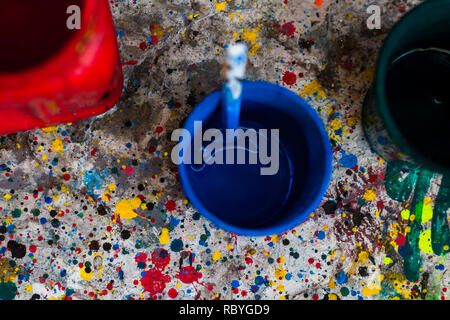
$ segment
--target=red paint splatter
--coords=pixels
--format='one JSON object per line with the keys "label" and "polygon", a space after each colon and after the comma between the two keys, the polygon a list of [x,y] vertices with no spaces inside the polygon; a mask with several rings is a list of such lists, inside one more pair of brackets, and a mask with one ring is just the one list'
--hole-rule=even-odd
{"label": "red paint splatter", "polygon": [[381,210],[384,208],[384,204],[381,200],[377,202],[377,207],[380,211]]}
{"label": "red paint splatter", "polygon": [[139,46],[141,50],[146,50],[148,47],[146,42],[144,41],[142,42],[141,42]]}
{"label": "red paint splatter", "polygon": [[308,261],[309,265],[310,264],[314,263],[314,259],[313,258],[309,258]]}
{"label": "red paint splatter", "polygon": [[30,252],[35,253],[37,249],[36,246],[32,245],[30,245],[29,250]]}
{"label": "red paint splatter", "polygon": [[404,246],[405,245],[406,237],[402,235],[399,235],[396,240],[396,244],[400,246]]}
{"label": "red paint splatter", "polygon": [[159,249],[154,251],[151,256],[152,262],[155,266],[155,268],[162,269],[163,269],[169,264],[170,260],[170,255],[167,250],[161,248]]}
{"label": "red paint splatter", "polygon": [[292,37],[293,37],[294,33],[295,33],[296,29],[292,22],[289,22],[285,24],[281,27],[281,32],[285,35]]}
{"label": "red paint splatter", "polygon": [[166,287],[166,283],[170,282],[171,280],[170,276],[163,273],[159,270],[155,268],[145,272],[145,276],[140,280],[141,283],[144,288],[144,292],[149,292],[151,297],[156,300],[156,295],[163,292]]}
{"label": "red paint splatter", "polygon": [[152,35],[151,38],[151,43],[154,45],[156,45],[158,42],[159,41],[157,37]]}
{"label": "red paint splatter", "polygon": [[177,297],[178,295],[178,293],[176,289],[172,288],[168,291],[168,293],[169,297],[173,299]]}
{"label": "red paint splatter", "polygon": [[181,267],[180,273],[176,277],[182,282],[188,284],[195,282],[199,282],[197,281],[202,277],[202,273],[198,272],[197,272],[195,268],[191,266]]}
{"label": "red paint splatter", "polygon": [[285,71],[283,74],[283,75],[282,79],[285,84],[290,86],[295,84],[296,83],[297,77],[294,72],[289,71]]}
{"label": "red paint splatter", "polygon": [[166,210],[169,211],[174,211],[176,208],[176,203],[172,200],[168,200],[165,205]]}
{"label": "red paint splatter", "polygon": [[69,181],[71,177],[69,174],[64,174],[63,178],[65,181]]}
{"label": "red paint splatter", "polygon": [[319,7],[323,4],[323,0],[316,0],[315,3],[315,5]]}
{"label": "red paint splatter", "polygon": [[162,133],[163,131],[163,127],[159,126],[157,128],[156,126],[155,132],[158,133]]}
{"label": "red paint splatter", "polygon": [[95,148],[90,152],[92,156],[95,156],[97,152],[97,149]]}
{"label": "red paint splatter", "polygon": [[154,146],[150,146],[149,148],[149,152],[152,153],[156,151],[156,147]]}
{"label": "red paint splatter", "polygon": [[142,262],[146,262],[148,257],[146,253],[141,252],[137,254],[136,254],[135,258],[135,262],[137,263]]}
{"label": "red paint splatter", "polygon": [[134,168],[131,166],[127,166],[124,170],[124,171],[126,174],[131,176],[134,172]]}
{"label": "red paint splatter", "polygon": [[[162,293],[165,288],[167,283],[171,282],[171,277],[168,275],[163,273],[164,268],[169,264],[170,260],[170,256],[168,252],[161,248],[156,250],[152,253],[151,258],[154,268],[147,271],[145,271],[145,275],[141,278],[140,282],[144,288],[144,292],[148,292],[153,299],[157,299],[157,294]],[[140,262],[144,262],[147,260],[147,256],[145,253],[141,253],[135,256],[136,263]]]}
{"label": "red paint splatter", "polygon": [[136,65],[138,62],[138,60],[130,60],[130,61],[122,63],[123,66],[132,65]]}
{"label": "red paint splatter", "polygon": [[372,183],[376,183],[378,180],[378,175],[376,174],[371,174],[369,177],[369,181]]}

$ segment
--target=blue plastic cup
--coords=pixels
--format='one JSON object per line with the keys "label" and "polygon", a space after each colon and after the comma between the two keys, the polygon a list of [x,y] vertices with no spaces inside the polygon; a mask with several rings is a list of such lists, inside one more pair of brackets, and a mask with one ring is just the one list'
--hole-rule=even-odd
{"label": "blue plastic cup", "polygon": [[[282,233],[302,223],[319,205],[327,189],[330,180],[332,164],[332,153],[329,138],[321,120],[313,108],[291,91],[275,84],[264,82],[244,82],[243,87],[240,127],[245,129],[266,130],[278,129],[279,157],[277,174],[261,175],[261,170],[266,164],[203,164],[183,163],[179,164],[179,174],[184,192],[192,204],[203,216],[211,221],[218,227],[230,232],[247,236],[258,236]],[[194,148],[195,122],[201,121],[203,132],[210,128],[220,129],[222,125],[221,92],[215,91],[202,100],[189,116],[184,125],[192,138],[190,143]]]}

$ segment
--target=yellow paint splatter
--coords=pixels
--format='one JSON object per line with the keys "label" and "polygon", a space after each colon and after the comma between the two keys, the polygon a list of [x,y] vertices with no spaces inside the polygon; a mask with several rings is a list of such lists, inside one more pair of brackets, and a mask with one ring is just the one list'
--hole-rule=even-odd
{"label": "yellow paint splatter", "polygon": [[308,96],[312,96],[317,93],[317,99],[319,100],[322,98],[326,98],[326,96],[325,92],[318,82],[315,80],[313,80],[304,88],[302,93],[301,96],[302,97]]}
{"label": "yellow paint splatter", "polygon": [[0,278],[1,282],[14,282],[16,278],[17,273],[19,269],[16,264],[16,266],[12,267],[10,263],[12,261],[11,260],[7,258],[3,258],[1,259],[0,260]]}
{"label": "yellow paint splatter", "polygon": [[[157,24],[153,24],[155,25],[151,25],[150,28],[153,36],[156,36],[158,39],[159,40],[163,39],[165,36],[165,32],[164,28],[161,25]],[[196,14],[195,17],[199,15],[197,14]]]}
{"label": "yellow paint splatter", "polygon": [[410,212],[410,210],[406,209],[405,209],[401,211],[401,216],[403,220],[409,220]]}
{"label": "yellow paint splatter", "polygon": [[431,243],[431,229],[430,229],[422,232],[419,237],[419,247],[424,253],[433,254],[434,254]]}
{"label": "yellow paint splatter", "polygon": [[387,265],[391,264],[393,261],[391,258],[387,257],[386,256],[383,260],[383,263]]}
{"label": "yellow paint splatter", "polygon": [[407,279],[402,275],[395,272],[393,272],[386,275],[386,280],[392,284],[397,293],[401,294],[405,299],[410,299],[411,297],[411,292],[406,285]]}
{"label": "yellow paint splatter", "polygon": [[217,251],[213,254],[212,259],[215,261],[219,260],[222,256],[221,252],[219,251]]}
{"label": "yellow paint splatter", "polygon": [[259,34],[258,33],[260,29],[261,25],[259,23],[258,25],[255,29],[251,29],[247,30],[242,33],[242,39],[245,40],[249,41],[252,45],[252,46],[249,51],[249,55],[256,55],[261,46],[262,45],[258,44],[257,39]]}
{"label": "yellow paint splatter", "polygon": [[225,1],[221,3],[218,3],[216,0],[215,4],[215,8],[216,12],[219,12],[225,10],[226,6],[226,1]]}
{"label": "yellow paint splatter", "polygon": [[254,29],[250,29],[242,33],[242,39],[247,40],[251,42],[256,41],[256,40],[258,36],[258,32],[260,28],[260,25],[258,25],[258,27]]}
{"label": "yellow paint splatter", "polygon": [[363,288],[362,290],[362,294],[366,296],[369,296],[378,294],[381,290],[382,289],[381,284],[380,284],[384,277],[382,274],[378,274],[376,277],[376,281],[371,281],[370,279],[368,285]]}
{"label": "yellow paint splatter", "polygon": [[331,121],[330,125],[332,129],[336,131],[337,130],[339,130],[342,126],[342,125],[339,119],[334,119],[336,120]]}
{"label": "yellow paint splatter", "polygon": [[347,119],[347,125],[350,127],[354,127],[356,125],[357,121],[357,119],[353,117],[351,117]]}
{"label": "yellow paint splatter", "polygon": [[422,211],[422,223],[425,223],[432,219],[433,213],[433,209],[431,205],[430,204],[426,204],[424,203]]}
{"label": "yellow paint splatter", "polygon": [[53,132],[57,131],[57,127],[55,126],[49,126],[51,127],[42,128],[42,131],[48,134],[51,132]]}
{"label": "yellow paint splatter", "polygon": [[136,217],[137,215],[133,210],[137,208],[141,205],[141,200],[137,197],[130,200],[124,199],[126,200],[120,200],[116,205],[116,214],[119,214],[122,219],[132,219]]}
{"label": "yellow paint splatter", "polygon": [[370,189],[366,189],[364,196],[364,199],[367,201],[371,201],[375,199],[376,199],[377,195],[376,194],[373,190],[374,189],[368,190]]}
{"label": "yellow paint splatter", "polygon": [[373,78],[374,78],[375,70],[374,68],[366,68],[361,74],[363,80],[367,82],[372,82]]}
{"label": "yellow paint splatter", "polygon": [[275,276],[277,280],[283,280],[285,277],[287,273],[287,271],[282,268],[281,265],[280,266],[275,272]]}
{"label": "yellow paint splatter", "polygon": [[330,282],[329,280],[328,286],[330,289],[334,289],[336,287],[336,283],[334,279],[333,280],[331,276],[330,278]]}
{"label": "yellow paint splatter", "polygon": [[358,256],[358,261],[361,262],[366,262],[368,260],[369,256],[368,252],[366,251],[361,251]]}
{"label": "yellow paint splatter", "polygon": [[7,201],[11,199],[12,196],[8,193],[6,194],[5,194],[3,198]]}
{"label": "yellow paint splatter", "polygon": [[51,144],[51,146],[54,151],[58,151],[59,152],[63,151],[63,145],[62,140],[58,138],[59,139],[55,139]]}
{"label": "yellow paint splatter", "polygon": [[378,294],[381,290],[381,286],[373,286],[369,287],[367,286],[362,289],[362,294],[366,296],[369,296]]}
{"label": "yellow paint splatter", "polygon": [[163,228],[159,237],[159,239],[160,243],[164,245],[169,243],[170,239],[169,234],[169,230],[167,228]]}
{"label": "yellow paint splatter", "polygon": [[87,281],[90,281],[91,280],[93,276],[93,272],[92,271],[88,273],[86,272],[85,267],[84,267],[80,269],[80,274],[81,278]]}

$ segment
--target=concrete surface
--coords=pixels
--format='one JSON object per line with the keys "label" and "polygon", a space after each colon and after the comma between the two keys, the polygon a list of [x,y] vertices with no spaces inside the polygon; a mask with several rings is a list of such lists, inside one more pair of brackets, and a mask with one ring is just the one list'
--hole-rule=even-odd
{"label": "concrete surface", "polygon": [[[111,4],[126,79],[124,93],[113,112],[95,119],[2,137],[0,148],[0,232],[0,266],[1,272],[0,299],[389,299],[449,299],[448,245],[437,255],[430,244],[432,215],[442,176],[432,175],[430,186],[414,200],[411,190],[399,202],[387,194],[385,184],[399,184],[409,173],[403,169],[400,176],[386,177],[387,164],[371,152],[363,136],[360,117],[362,101],[372,79],[376,57],[383,39],[395,21],[418,1],[283,0],[227,1],[150,1],[112,0]],[[283,234],[254,238],[237,236],[218,229],[199,215],[184,197],[170,154],[173,144],[169,137],[201,98],[221,85],[220,72],[225,45],[241,39],[251,48],[247,79],[271,81],[285,86],[308,100],[326,123],[333,146],[333,178],[323,203],[304,224]],[[422,211],[420,251],[405,254],[404,245],[418,211]],[[382,9],[380,30],[368,30],[366,7],[377,3]],[[415,271],[419,279],[408,280]],[[405,264],[418,270],[405,270]],[[413,261],[423,264],[416,268]]]}

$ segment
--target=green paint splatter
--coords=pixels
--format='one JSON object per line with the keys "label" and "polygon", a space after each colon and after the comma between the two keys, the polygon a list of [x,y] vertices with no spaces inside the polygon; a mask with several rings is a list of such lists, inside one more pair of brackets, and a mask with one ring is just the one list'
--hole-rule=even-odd
{"label": "green paint splatter", "polygon": [[13,300],[15,297],[17,292],[17,288],[15,283],[13,282],[0,282],[0,299],[3,300]]}
{"label": "green paint splatter", "polygon": [[444,176],[442,180],[440,188],[435,202],[435,206],[433,215],[432,219],[431,232],[432,244],[433,252],[438,255],[445,254],[449,253],[450,241],[450,231],[447,218],[447,211],[450,207],[450,176]]}
{"label": "green paint splatter", "polygon": [[341,295],[342,293],[342,296],[346,297],[344,296],[348,296],[349,292],[349,289],[346,287],[342,287],[340,291]]}
{"label": "green paint splatter", "polygon": [[405,277],[410,281],[415,281],[419,279],[420,275],[420,270],[422,266],[422,259],[420,255],[419,241],[419,237],[422,230],[421,218],[422,210],[415,210],[417,205],[423,201],[428,191],[433,173],[427,170],[419,170],[416,166],[405,161],[397,160],[388,163],[386,171],[385,187],[388,195],[393,199],[400,202],[408,200],[414,189],[414,195],[410,205],[411,211],[416,213],[416,217],[410,224],[411,231],[407,234],[404,248],[403,249],[404,267]]}
{"label": "green paint splatter", "polygon": [[419,240],[420,235],[423,230],[422,223],[422,208],[416,211],[416,206],[420,206],[428,191],[433,173],[429,171],[422,169],[416,183],[416,187],[414,191],[414,195],[411,204],[411,209],[415,210],[416,217],[410,224],[411,231],[407,234],[405,243],[403,259],[404,257],[404,267],[405,277],[410,281],[415,281],[419,279],[420,275],[420,270],[422,266],[422,259],[420,255]]}
{"label": "green paint splatter", "polygon": [[388,163],[386,170],[385,177],[385,185],[386,191],[390,198],[397,201],[401,202],[407,200],[410,196],[413,190],[416,183],[418,177],[419,171],[416,167],[409,163],[405,161],[395,160]]}
{"label": "green paint splatter", "polygon": [[12,216],[16,218],[20,217],[21,215],[21,210],[19,209],[14,209],[12,212]]}

